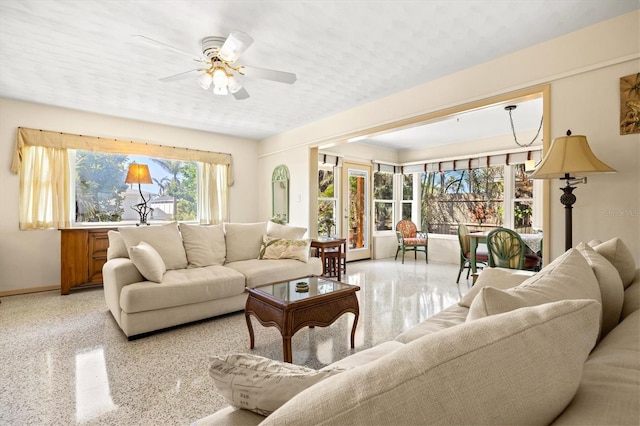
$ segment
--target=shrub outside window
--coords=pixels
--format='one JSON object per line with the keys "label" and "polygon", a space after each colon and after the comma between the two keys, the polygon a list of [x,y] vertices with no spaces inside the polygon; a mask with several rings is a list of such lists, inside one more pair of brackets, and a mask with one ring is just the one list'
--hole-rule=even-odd
{"label": "shrub outside window", "polygon": [[394,209],[395,203],[393,195],[393,177],[394,177],[393,173],[383,172],[374,172],[374,211],[375,229],[378,231],[385,231],[394,229]]}

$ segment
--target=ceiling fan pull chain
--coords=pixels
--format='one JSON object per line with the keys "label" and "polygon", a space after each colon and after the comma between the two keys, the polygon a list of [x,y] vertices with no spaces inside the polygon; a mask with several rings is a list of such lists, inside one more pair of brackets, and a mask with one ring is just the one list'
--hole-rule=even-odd
{"label": "ceiling fan pull chain", "polygon": [[505,107],[507,110],[509,114],[510,122],[512,131],[514,138],[515,143],[519,146],[522,147],[528,147],[532,145],[537,139],[539,137],[540,133],[543,123],[543,116],[541,116],[541,119],[539,127],[536,134],[532,140],[528,143],[524,144],[521,144],[517,139],[516,133],[512,116],[512,110],[515,109],[515,106],[511,107]]}

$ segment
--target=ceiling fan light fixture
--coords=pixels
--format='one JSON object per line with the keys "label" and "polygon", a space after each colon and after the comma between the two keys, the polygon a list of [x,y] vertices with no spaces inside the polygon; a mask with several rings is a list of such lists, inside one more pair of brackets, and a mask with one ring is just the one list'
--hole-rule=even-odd
{"label": "ceiling fan light fixture", "polygon": [[230,93],[235,93],[239,91],[242,87],[242,85],[237,77],[233,75],[230,75],[228,81],[228,89]]}
{"label": "ceiling fan light fixture", "polygon": [[213,77],[208,72],[204,72],[198,79],[198,82],[202,88],[202,89],[207,90],[209,89],[213,81]]}
{"label": "ceiling fan light fixture", "polygon": [[220,87],[224,87],[226,88],[229,83],[229,78],[226,72],[223,67],[220,66],[215,68],[213,72],[212,79],[213,83],[216,88]]}
{"label": "ceiling fan light fixture", "polygon": [[227,86],[214,86],[213,91],[214,94],[217,95],[226,95],[229,93],[228,90]]}

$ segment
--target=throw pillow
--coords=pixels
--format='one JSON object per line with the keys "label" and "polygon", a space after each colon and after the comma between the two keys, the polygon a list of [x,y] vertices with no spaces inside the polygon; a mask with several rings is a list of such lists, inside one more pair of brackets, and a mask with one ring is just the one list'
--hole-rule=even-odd
{"label": "throw pillow", "polygon": [[226,246],[226,261],[227,263],[258,258],[262,242],[262,238],[266,231],[266,222],[258,223],[224,223]]}
{"label": "throw pillow", "polygon": [[410,342],[378,360],[328,378],[301,392],[264,420],[263,425],[298,424],[504,424],[550,424],[571,401],[579,385],[584,363],[595,342],[599,325],[600,308],[597,302],[589,300],[571,300],[525,308],[464,323]]}
{"label": "throw pillow", "polygon": [[282,259],[295,259],[307,263],[309,259],[310,247],[311,240],[292,240],[269,237],[266,234],[263,238],[263,243],[260,252],[259,259],[273,260]]}
{"label": "throw pillow", "polygon": [[289,225],[284,225],[269,221],[267,224],[267,235],[272,237],[288,239],[302,239],[306,233],[307,229],[303,227],[297,227]]}
{"label": "throw pillow", "polygon": [[176,221],[166,225],[158,226],[122,227],[118,228],[128,249],[133,246],[137,245],[140,241],[144,241],[153,247],[159,254],[162,258],[168,270],[181,269],[186,268],[188,264],[185,251]]}
{"label": "throw pillow", "polygon": [[326,369],[316,370],[302,366],[272,360],[260,356],[249,354],[233,354],[222,357],[218,356],[210,357],[209,373],[212,378],[217,389],[229,404],[239,408],[250,410],[264,416],[268,416],[279,407],[301,391],[323,380],[344,370],[340,369]]}
{"label": "throw pillow", "polygon": [[214,265],[223,265],[225,260],[226,250],[224,229],[222,224],[210,226],[191,225],[183,223],[179,225],[189,266],[190,267],[204,267]]}
{"label": "throw pillow", "polygon": [[577,248],[592,268],[597,279],[601,294],[603,314],[602,327],[602,337],[609,333],[619,322],[624,300],[624,287],[619,274],[615,267],[605,258],[599,254],[591,247],[581,241]]}
{"label": "throw pillow", "polygon": [[129,248],[129,257],[141,274],[149,281],[160,283],[166,270],[164,262],[156,250],[150,245],[143,241],[137,245]]}
{"label": "throw pillow", "polygon": [[595,251],[604,257],[617,269],[624,286],[626,288],[632,283],[635,275],[636,269],[635,261],[633,256],[622,240],[617,237],[597,245],[593,247]]}
{"label": "throw pillow", "polygon": [[127,247],[121,234],[117,231],[109,230],[107,234],[108,236],[109,246],[107,250],[107,261],[115,258],[129,258]]}
{"label": "throw pillow", "polygon": [[469,308],[473,300],[483,287],[490,286],[496,288],[505,289],[514,287],[520,284],[534,274],[533,272],[500,268],[485,268],[479,275],[473,287],[466,293],[458,303],[459,306]]}

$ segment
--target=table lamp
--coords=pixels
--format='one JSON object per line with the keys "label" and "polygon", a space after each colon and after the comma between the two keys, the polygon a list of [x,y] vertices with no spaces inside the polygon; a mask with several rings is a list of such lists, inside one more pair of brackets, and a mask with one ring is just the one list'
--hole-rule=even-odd
{"label": "table lamp", "polygon": [[147,200],[145,199],[141,190],[141,184],[151,184],[152,182],[148,166],[144,164],[131,163],[129,167],[125,181],[128,184],[136,184],[137,182],[142,202],[130,207],[138,213],[140,218],[140,222],[137,226],[143,224],[150,225],[147,221],[148,214],[154,209],[147,207]]}
{"label": "table lamp", "polygon": [[586,136],[580,135],[572,135],[570,129],[565,136],[554,139],[549,150],[541,162],[532,173],[531,178],[536,179],[551,179],[558,178],[566,181],[566,185],[560,189],[564,192],[559,200],[565,207],[565,246],[568,251],[572,246],[572,205],[576,202],[576,197],[572,191],[577,187],[571,186],[580,183],[587,183],[586,177],[577,178],[572,174],[586,174],[604,172],[617,172],[598,159],[591,150],[588,144]]}

